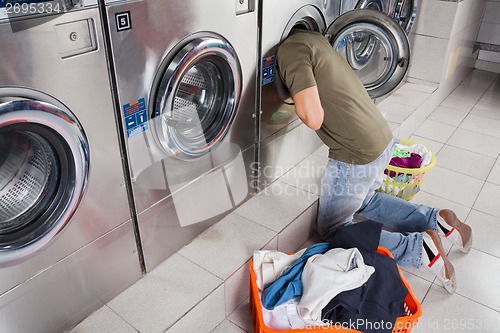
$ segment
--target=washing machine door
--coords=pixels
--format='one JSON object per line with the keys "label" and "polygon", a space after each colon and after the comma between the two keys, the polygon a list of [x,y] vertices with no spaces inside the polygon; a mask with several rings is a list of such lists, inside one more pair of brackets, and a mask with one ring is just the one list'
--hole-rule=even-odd
{"label": "washing machine door", "polygon": [[409,42],[405,33],[398,23],[384,13],[368,9],[357,9],[341,15],[327,30],[326,36],[333,48],[343,56],[356,73],[372,98],[377,98],[385,95],[393,90],[403,79],[408,69],[410,54]]}
{"label": "washing machine door", "polygon": [[73,115],[52,104],[35,100],[0,97],[0,131],[0,267],[20,262],[40,251],[52,242],[69,224],[82,199],[86,187],[89,168],[89,151],[87,141],[82,129]]}
{"label": "washing machine door", "polygon": [[389,0],[361,0],[357,3],[356,8],[359,9],[370,9],[375,10],[386,13],[387,15],[389,12]]}
{"label": "washing machine door", "polygon": [[416,19],[417,11],[418,3],[417,5],[417,0],[397,0],[395,6],[394,12],[393,14],[394,18],[400,25],[403,29],[407,35],[409,35]]}
{"label": "washing machine door", "polygon": [[156,93],[150,94],[153,100],[149,102],[153,107],[150,120],[154,129],[153,133],[160,148],[169,155],[184,160],[190,160],[204,155],[214,149],[218,143],[222,141],[230,128],[235,117],[241,96],[242,84],[242,75],[240,63],[236,53],[232,46],[224,39],[217,35],[206,33],[181,43],[173,53],[166,57],[155,80],[157,86]]}

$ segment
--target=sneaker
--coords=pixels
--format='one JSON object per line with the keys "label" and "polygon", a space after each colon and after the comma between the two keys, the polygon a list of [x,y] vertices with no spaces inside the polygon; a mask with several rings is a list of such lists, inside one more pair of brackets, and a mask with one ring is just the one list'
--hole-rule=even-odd
{"label": "sneaker", "polygon": [[434,274],[445,289],[451,294],[455,293],[456,287],[456,282],[454,268],[444,252],[440,238],[436,231],[428,231],[427,234],[423,233],[423,240],[422,263]]}
{"label": "sneaker", "polygon": [[460,221],[454,212],[448,209],[443,209],[438,212],[437,217],[437,227],[439,235],[449,240],[464,253],[468,253],[472,247],[472,230],[470,226]]}

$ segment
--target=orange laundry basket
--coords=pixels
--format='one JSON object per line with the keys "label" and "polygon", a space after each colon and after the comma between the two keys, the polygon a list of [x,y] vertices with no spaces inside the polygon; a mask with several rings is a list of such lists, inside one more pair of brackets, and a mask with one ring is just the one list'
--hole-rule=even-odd
{"label": "orange laundry basket", "polygon": [[[300,333],[323,332],[361,333],[359,331],[350,329],[322,327],[284,330],[277,330],[267,327],[264,321],[263,316],[262,307],[260,299],[259,292],[256,281],[256,276],[253,269],[253,259],[249,262],[250,270],[250,302],[252,321],[254,328],[254,333]],[[411,288],[405,279],[399,267],[398,268],[403,284],[408,288],[408,294],[405,299],[404,305],[406,316],[398,317],[396,321],[392,333],[406,333],[411,332],[412,328],[417,324],[418,320],[422,313],[421,305],[414,294]],[[377,253],[378,252],[392,258],[391,253],[386,249],[382,247],[378,247]]]}
{"label": "orange laundry basket", "polygon": [[[418,193],[425,177],[428,171],[430,171],[436,164],[436,156],[431,152],[432,155],[431,162],[426,166],[418,168],[402,168],[389,165],[387,167],[387,176],[383,182],[382,186],[378,190],[379,192],[383,192],[409,201]],[[399,143],[409,146],[418,143],[408,139],[400,139]],[[396,175],[395,177],[391,177],[391,175]]]}

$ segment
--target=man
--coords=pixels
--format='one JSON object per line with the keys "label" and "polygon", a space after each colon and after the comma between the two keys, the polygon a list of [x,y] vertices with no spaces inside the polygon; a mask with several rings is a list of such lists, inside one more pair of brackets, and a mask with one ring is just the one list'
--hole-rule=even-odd
{"label": "man", "polygon": [[320,139],[329,147],[329,159],[322,182],[317,224],[318,232],[327,241],[338,228],[353,223],[354,214],[382,223],[385,227],[397,232],[382,231],[379,245],[388,248],[400,265],[411,265],[418,268],[424,263],[436,276],[450,293],[455,292],[456,284],[453,266],[445,254],[439,235],[446,237],[465,252],[470,250],[472,242],[472,232],[470,227],[459,220],[451,210],[434,208],[414,204],[387,194],[375,192],[380,186],[384,170],[392,157],[392,148],[395,141],[387,123],[367,93],[363,85],[347,62],[333,49],[324,36],[316,32],[294,29],[291,34],[279,47],[277,55],[278,68],[281,76],[292,95],[298,117],[309,127],[315,130]]}

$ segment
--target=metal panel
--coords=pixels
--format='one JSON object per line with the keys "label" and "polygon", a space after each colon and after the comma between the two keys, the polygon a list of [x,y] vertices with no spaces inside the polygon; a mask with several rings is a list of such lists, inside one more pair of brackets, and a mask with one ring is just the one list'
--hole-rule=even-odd
{"label": "metal panel", "polygon": [[[147,270],[149,271],[173,254],[223,217],[251,195],[256,189],[252,183],[248,184],[247,179],[253,180],[251,175],[254,158],[254,148],[251,147],[234,158],[232,162],[214,170],[208,174],[193,181],[179,190],[138,215],[139,225]],[[244,178],[240,172],[246,173]]]}
{"label": "metal panel", "polygon": [[[255,104],[257,56],[257,14],[255,10],[256,1],[217,0],[213,1],[179,0],[171,1],[149,0],[145,1],[119,2],[108,1],[106,9],[108,17],[113,65],[116,73],[116,88],[121,117],[126,130],[128,125],[126,119],[128,111],[133,112],[132,106],[139,106],[141,114],[151,115],[155,112],[159,82],[175,55],[193,41],[207,36],[227,41],[234,51],[241,66],[241,99],[231,126],[220,138],[221,142],[202,155],[183,158],[176,152],[162,149],[152,130],[163,128],[159,116],[138,125],[131,120],[129,130],[124,133],[131,174],[132,185],[147,270],[150,270],[205,230],[219,218],[248,198],[251,192],[251,166],[255,157],[254,146],[255,140],[256,108]],[[118,23],[125,18],[128,23],[122,30]],[[204,92],[190,85],[200,97]],[[194,93],[186,89],[187,98],[193,97]],[[180,72],[189,72],[189,65]]]}
{"label": "metal panel", "polygon": [[[155,99],[152,95],[155,78],[162,74],[160,68],[163,59],[171,57],[189,41],[207,32],[221,36],[229,42],[236,52],[242,67],[243,86],[240,104],[234,121],[223,142],[236,145],[241,150],[245,150],[254,145],[255,123],[255,106],[257,27],[257,13],[253,11],[240,15],[235,15],[235,5],[233,0],[202,1],[158,1],[150,0],[126,3],[112,3],[107,8],[119,102],[122,106],[143,98],[148,104]],[[211,161],[217,153],[211,153],[193,161],[184,163],[174,160],[160,150],[150,131],[158,124],[146,123],[144,132],[127,137],[127,148],[136,200],[136,208],[139,214],[173,193],[166,175],[172,172],[171,168],[179,168],[186,178],[196,179],[217,166]],[[121,31],[117,30],[116,15],[129,11],[132,29]],[[148,189],[142,181],[146,179],[157,183],[158,187]],[[153,105],[146,105],[147,112],[152,113]],[[159,173],[161,169],[164,173],[163,178]]]}
{"label": "metal panel", "polygon": [[133,227],[130,220],[52,266],[48,267],[41,273],[14,288],[0,297],[0,332],[6,332],[29,333],[33,332],[42,333],[62,332],[71,328],[90,314],[102,306],[141,277],[141,273],[138,263]]}
{"label": "metal panel", "polygon": [[[71,111],[81,124],[89,142],[90,150],[90,168],[87,192],[83,198],[79,208],[68,226],[48,248],[27,261],[0,270],[0,331],[5,332],[35,332],[62,331],[83,318],[90,312],[140,277],[140,271],[132,225],[128,222],[131,218],[127,195],[124,185],[124,176],[116,126],[116,119],[112,102],[100,19],[97,7],[45,18],[40,18],[0,24],[0,58],[4,59],[0,70],[0,86],[3,92],[9,89],[12,96],[41,100]],[[95,30],[97,50],[62,59],[54,25],[83,20],[92,21]]]}
{"label": "metal panel", "polygon": [[259,172],[259,190],[262,190],[287,172],[301,161],[307,156],[316,150],[323,144],[314,131],[310,129],[298,119],[297,120],[265,140],[261,142],[260,147],[261,162]]}

